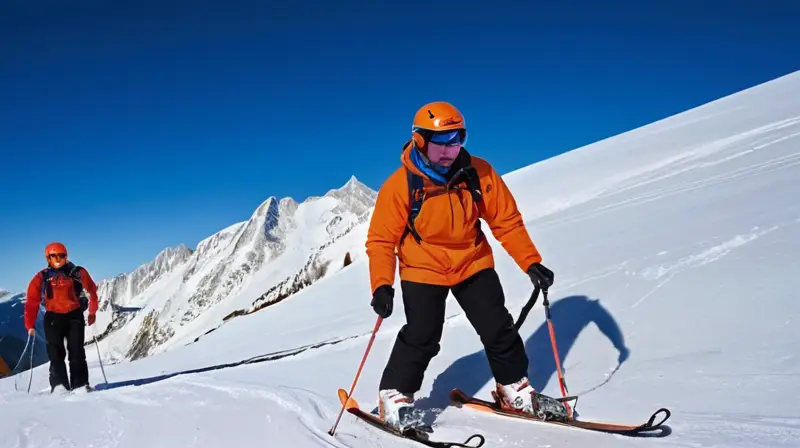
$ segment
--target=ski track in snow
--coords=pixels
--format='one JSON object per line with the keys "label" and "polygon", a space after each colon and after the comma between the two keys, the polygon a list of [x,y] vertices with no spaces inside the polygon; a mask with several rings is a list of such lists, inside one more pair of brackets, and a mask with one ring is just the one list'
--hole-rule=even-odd
{"label": "ski track in snow", "polygon": [[[642,277],[653,280],[659,279],[665,275],[669,275],[669,280],[682,270],[693,268],[717,261],[732,251],[746,244],[779,228],[779,226],[775,226],[763,230],[756,228],[749,233],[744,235],[738,235],[724,242],[714,246],[697,254],[693,254],[683,258],[676,262],[669,265],[661,265],[645,269],[642,273]],[[658,285],[657,288],[662,286],[666,281]]]}
{"label": "ski track in snow", "polygon": [[775,171],[794,167],[800,164],[800,152],[783,156],[761,163],[736,170],[732,172],[718,175],[698,181],[683,183],[655,190],[613,203],[609,205],[599,207],[580,213],[571,214],[567,217],[559,219],[548,220],[542,223],[537,223],[538,229],[545,229],[550,227],[583,221],[614,211],[643,204],[679,194],[685,194],[698,189],[706,188],[723,183],[742,180],[751,176],[767,174]]}
{"label": "ski track in snow", "polygon": [[651,290],[643,296],[635,303],[630,307],[635,308],[645,301],[648,298],[674,278],[677,273],[671,273],[667,278],[663,280],[659,283]]}
{"label": "ski track in snow", "polygon": [[[640,424],[662,405],[673,412],[665,438],[634,439],[502,418],[467,409],[439,408],[441,399],[454,386],[485,399],[494,385],[479,339],[454,299],[449,296],[441,351],[432,361],[417,398],[428,403],[436,440],[460,442],[477,432],[487,437],[485,447],[800,447],[800,406],[791,398],[800,395],[799,316],[800,262],[800,205],[794,193],[800,180],[800,72],[754,89],[506,175],[529,227],[557,279],[550,296],[558,347],[570,390],[581,394],[577,409],[583,419]],[[32,394],[13,391],[16,380],[27,385],[28,374],[0,380],[0,448],[80,447],[101,448],[265,446],[370,448],[420,446],[376,431],[345,413],[333,438],[327,434],[340,409],[336,388],[349,389],[376,319],[369,304],[368,268],[363,246],[367,226],[363,222],[333,248],[332,260],[349,250],[354,263],[329,275],[272,308],[218,325],[223,312],[253,300],[245,297],[276,275],[265,270],[236,288],[239,295],[186,327],[156,354],[136,361],[104,364],[110,383],[89,394],[47,395],[47,364],[33,370]],[[395,313],[382,324],[354,394],[363,409],[373,410],[380,376],[398,331],[405,321],[400,288],[396,286]],[[544,393],[559,395],[547,328],[539,301],[520,330],[531,362],[530,378]],[[510,311],[515,317],[531,292],[526,277],[490,235]],[[179,289],[168,275],[154,283],[165,288],[164,298],[156,288],[139,297],[140,304],[169,308],[171,297],[191,295],[199,277]],[[305,251],[326,236],[318,233],[287,238],[283,268],[305,262]],[[242,222],[205,241],[210,259],[231,256],[230,239],[246,229]],[[93,383],[102,379],[94,347],[86,347]],[[303,225],[314,226],[319,215],[306,207],[295,218]],[[215,266],[202,264],[197,270],[211,273]]]}

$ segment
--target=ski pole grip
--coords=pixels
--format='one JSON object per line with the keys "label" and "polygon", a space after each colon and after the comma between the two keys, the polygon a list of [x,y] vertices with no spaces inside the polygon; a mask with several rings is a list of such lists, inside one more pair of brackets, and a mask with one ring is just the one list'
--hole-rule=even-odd
{"label": "ski pole grip", "polygon": [[546,318],[547,320],[551,320],[550,304],[549,302],[548,295],[548,291],[549,290],[545,289],[542,291],[543,295],[543,304],[545,311]]}

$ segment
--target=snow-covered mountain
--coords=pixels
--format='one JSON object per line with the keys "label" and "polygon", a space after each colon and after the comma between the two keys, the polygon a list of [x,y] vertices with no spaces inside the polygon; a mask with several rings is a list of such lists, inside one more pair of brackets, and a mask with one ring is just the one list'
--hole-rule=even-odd
{"label": "snow-covered mountain", "polygon": [[99,291],[101,306],[98,316],[99,337],[107,344],[109,360],[136,359],[178,345],[189,343],[231,318],[259,309],[300,289],[325,274],[338,268],[350,246],[333,244],[355,227],[366,222],[378,194],[352,176],[342,188],[330,190],[323,196],[311,197],[299,204],[292,198],[269,198],[257,207],[249,220],[234,224],[201,241],[194,251],[183,245],[163,250],[153,261],[127,274],[100,282]]}
{"label": "snow-covered mountain", "polygon": [[[12,293],[4,288],[0,293],[0,358],[7,364],[9,369],[19,366],[17,371],[23,371],[29,368],[32,362],[35,367],[47,362],[45,338],[44,339],[43,312],[40,311],[40,318],[36,322],[37,337],[34,343],[33,359],[29,358],[30,352],[23,353],[26,348],[28,336],[24,325],[23,318],[25,299],[25,293]],[[20,358],[24,354],[26,359],[20,363]]]}
{"label": "snow-covered mountain", "polygon": [[[454,387],[488,400],[494,384],[479,338],[455,300],[448,300],[440,353],[431,361],[416,400],[436,426],[432,440],[462,442],[475,432],[485,436],[487,448],[532,446],[794,448],[800,439],[800,353],[800,300],[800,256],[800,71],[692,110],[505,175],[532,236],[557,279],[550,293],[553,324],[569,392],[581,396],[576,407],[581,419],[640,424],[659,406],[673,412],[662,439],[633,439],[512,420],[448,406],[447,394]],[[0,420],[0,438],[15,446],[186,446],[214,448],[222,445],[316,447],[397,447],[413,445],[368,427],[345,412],[333,437],[327,434],[342,409],[335,390],[350,388],[377,319],[369,304],[368,264],[364,252],[365,224],[359,224],[330,246],[352,247],[353,264],[330,273],[273,308],[236,318],[189,345],[134,361],[99,367],[95,347],[87,347],[95,393],[55,397],[13,392],[14,379],[0,380],[0,402],[7,411]],[[560,396],[548,331],[540,299],[520,329],[530,360],[529,378],[539,391]],[[353,394],[364,409],[373,410],[380,376],[399,329],[405,322],[401,291],[398,287],[393,316],[382,322]],[[530,295],[530,281],[490,235],[509,311],[516,317]],[[32,392],[48,390],[46,366],[34,370]],[[92,431],[63,416],[74,415],[95,423]],[[491,148],[472,148],[474,153],[491,158]],[[296,244],[287,235],[286,248]]]}

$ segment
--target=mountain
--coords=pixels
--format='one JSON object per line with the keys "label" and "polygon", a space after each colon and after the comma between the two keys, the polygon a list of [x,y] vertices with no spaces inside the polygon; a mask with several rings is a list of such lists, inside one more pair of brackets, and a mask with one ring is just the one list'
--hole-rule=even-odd
{"label": "mountain", "polygon": [[[25,293],[14,294],[7,290],[0,288],[0,377],[3,376],[3,362],[11,370],[18,366],[17,373],[29,370],[32,361],[34,367],[47,362],[46,347],[44,336],[43,314],[40,310],[40,317],[36,322],[37,337],[34,343],[33,356],[31,360],[30,356],[31,352],[28,346],[28,336],[23,321],[25,298]],[[20,362],[23,354],[26,358]]]}
{"label": "mountain", "polygon": [[[800,71],[679,114],[502,176],[515,196],[529,231],[556,277],[548,297],[557,348],[570,393],[578,395],[577,411],[582,419],[626,423],[643,423],[658,407],[673,411],[661,439],[634,439],[512,420],[447,405],[447,393],[454,387],[488,400],[494,383],[481,342],[453,296],[448,298],[439,354],[431,361],[416,399],[436,428],[432,440],[461,442],[477,432],[486,437],[485,447],[505,446],[680,447],[772,448],[795,447],[800,437],[800,369],[800,302],[796,298],[800,285],[800,201]],[[381,374],[400,328],[406,323],[401,290],[397,281],[394,314],[377,325],[370,301],[368,262],[364,254],[365,224],[357,224],[327,248],[351,249],[352,265],[330,271],[277,306],[231,319],[196,342],[137,360],[99,368],[95,346],[87,349],[95,392],[62,397],[38,396],[36,392],[48,389],[46,365],[35,369],[31,395],[13,392],[13,379],[0,380],[0,402],[9,410],[0,421],[0,438],[15,446],[228,446],[352,447],[413,446],[343,414],[334,437],[327,434],[342,409],[335,389],[349,389],[358,371],[354,397],[364,409],[374,410]],[[530,359],[529,376],[534,387],[547,394],[561,396],[549,333],[540,299],[519,330]],[[509,313],[516,318],[530,296],[531,283],[489,233]],[[90,430],[63,416],[72,414],[97,424]],[[287,235],[285,257],[300,240],[295,231]],[[471,149],[491,160],[491,148]],[[326,234],[319,222],[309,239]],[[169,289],[170,279],[156,281]]]}
{"label": "mountain", "polygon": [[[201,241],[194,250],[183,245],[165,249],[153,261],[125,274],[100,282],[99,293],[101,304],[98,320],[99,336],[108,348],[109,360],[137,359],[172,346],[189,343],[223,323],[224,319],[246,314],[287,296],[324,274],[323,269],[335,260],[341,261],[349,248],[332,245],[358,225],[365,222],[378,194],[352,176],[341,188],[329,190],[325,195],[308,198],[299,205],[294,199],[270,197],[255,209],[249,220],[233,224]],[[309,281],[292,280],[299,275]]]}

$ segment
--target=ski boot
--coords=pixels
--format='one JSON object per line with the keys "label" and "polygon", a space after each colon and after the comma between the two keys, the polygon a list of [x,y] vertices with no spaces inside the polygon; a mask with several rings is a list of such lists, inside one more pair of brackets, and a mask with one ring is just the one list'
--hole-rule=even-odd
{"label": "ski boot", "polygon": [[389,426],[399,431],[415,430],[421,432],[431,432],[430,428],[422,422],[422,412],[418,411],[414,406],[414,399],[413,394],[404,394],[394,389],[388,389],[379,391],[379,418]]}
{"label": "ski boot", "polygon": [[51,386],[50,390],[50,394],[53,395],[67,395],[72,393],[72,390],[67,388],[63,385],[54,385],[56,386]]}
{"label": "ski boot", "polygon": [[77,394],[88,393],[93,391],[94,390],[91,386],[87,384],[88,385],[81,386],[73,389],[73,393]]}
{"label": "ski boot", "polygon": [[543,420],[565,421],[569,419],[569,415],[566,406],[562,403],[555,399],[539,393],[534,390],[530,384],[527,377],[524,377],[518,381],[509,385],[496,384],[496,393],[493,393],[495,400],[504,408],[522,412]]}

